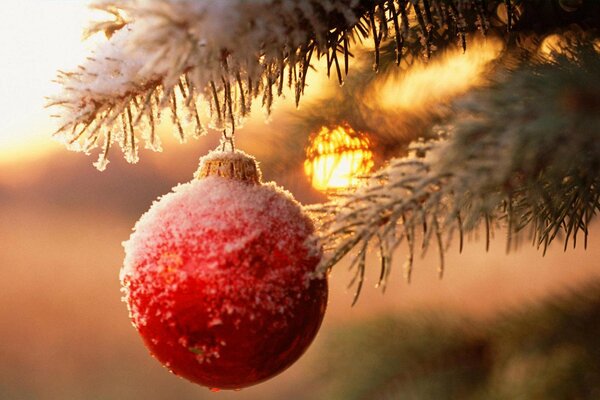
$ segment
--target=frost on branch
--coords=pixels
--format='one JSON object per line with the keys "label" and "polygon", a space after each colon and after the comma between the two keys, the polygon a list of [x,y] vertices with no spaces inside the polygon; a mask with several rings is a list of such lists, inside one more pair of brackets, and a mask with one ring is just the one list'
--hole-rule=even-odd
{"label": "frost on branch", "polygon": [[560,238],[567,245],[582,239],[586,247],[589,223],[600,208],[600,60],[595,49],[584,48],[565,56],[557,55],[553,61],[540,63],[516,72],[507,72],[505,78],[488,88],[469,95],[456,106],[457,113],[444,129],[438,141],[415,144],[406,158],[392,160],[389,165],[369,178],[366,186],[326,204],[312,206],[311,211],[321,226],[318,230],[328,252],[320,271],[325,272],[354,249],[353,263],[359,294],[365,269],[366,252],[371,245],[381,255],[381,272],[379,284],[385,285],[395,250],[403,244],[408,252],[403,273],[410,279],[415,257],[434,247],[440,255],[439,274],[443,274],[445,250],[456,236],[462,250],[464,234],[484,229],[487,247],[496,227],[503,226],[507,232],[507,251],[515,247],[520,239],[527,238],[544,251],[555,238]]}
{"label": "frost on branch", "polygon": [[154,131],[162,110],[167,108],[182,140],[186,139],[185,123],[189,122],[195,127],[194,134],[199,136],[204,131],[198,107],[206,106],[210,111],[210,128],[233,130],[249,112],[252,100],[261,96],[265,109],[270,110],[274,96],[282,92],[284,85],[295,88],[297,100],[303,92],[306,76],[312,55],[325,50],[334,33],[330,32],[332,20],[344,27],[356,24],[357,19],[351,6],[357,1],[302,2],[286,1],[144,1],[129,0],[116,2],[102,1],[95,5],[119,17],[114,23],[106,22],[95,25],[91,30],[108,30],[110,39],[102,45],[75,71],[59,73],[58,80],[63,89],[61,94],[51,99],[50,105],[59,106],[62,125],[57,133],[72,149],[88,151],[100,145],[103,149],[97,166],[104,169],[110,145],[115,142],[120,144],[129,162],[136,162],[139,144],[137,135],[140,131],[147,146],[158,151],[160,145]]}
{"label": "frost on branch", "polygon": [[313,57],[326,57],[328,70],[341,81],[348,72],[348,60],[354,43],[370,36],[375,46],[375,68],[379,61],[379,48],[388,36],[395,42],[397,64],[405,54],[429,57],[436,48],[449,43],[460,43],[464,48],[467,32],[477,30],[486,31],[498,5],[507,0],[492,1],[485,9],[478,0],[454,2],[438,0],[407,1],[403,0],[235,0],[221,1],[199,0],[99,0],[93,6],[109,13],[114,19],[92,24],[86,35],[103,30],[109,39],[75,70],[59,73],[58,80],[62,87],[61,93],[51,98],[48,105],[59,107],[60,127],[55,135],[72,149],[87,152],[98,147],[102,148],[97,168],[104,169],[111,144],[119,143],[129,163],[137,161],[140,137],[148,149],[159,150],[161,145],[154,131],[162,112],[174,121],[179,139],[201,135],[205,130],[202,111],[208,110],[210,128],[233,131],[249,112],[253,99],[262,99],[262,107],[269,113],[274,99],[286,86],[292,88],[297,103],[304,92],[306,79]]}

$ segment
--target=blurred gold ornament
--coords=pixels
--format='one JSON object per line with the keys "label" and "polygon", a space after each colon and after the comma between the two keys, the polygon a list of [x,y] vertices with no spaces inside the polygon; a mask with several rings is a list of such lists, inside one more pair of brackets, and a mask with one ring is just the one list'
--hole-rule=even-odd
{"label": "blurred gold ornament", "polygon": [[306,151],[306,159],[304,165],[305,174],[311,179],[312,186],[318,190],[324,191],[344,189],[358,185],[361,177],[369,173],[374,166],[373,153],[370,148],[371,144],[368,138],[365,134],[356,131],[346,124],[331,128],[323,126],[318,133],[311,135],[310,143]]}

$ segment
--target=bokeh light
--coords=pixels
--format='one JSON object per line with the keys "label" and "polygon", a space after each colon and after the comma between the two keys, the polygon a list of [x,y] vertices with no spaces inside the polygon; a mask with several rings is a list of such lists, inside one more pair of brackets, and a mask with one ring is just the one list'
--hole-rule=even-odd
{"label": "bokeh light", "polygon": [[372,105],[385,110],[409,110],[414,112],[421,108],[425,108],[435,104],[440,104],[467,92],[468,90],[485,82],[485,73],[491,61],[497,59],[504,47],[503,43],[498,39],[490,37],[486,39],[472,38],[465,53],[460,49],[452,49],[432,62],[418,62],[404,73],[392,74],[386,79],[382,79],[378,81],[368,100]]}
{"label": "bokeh light", "polygon": [[374,166],[373,154],[370,148],[371,144],[368,138],[365,134],[357,132],[348,125],[344,124],[333,128],[322,127],[318,133],[311,136],[310,144],[306,151],[307,157],[304,166],[305,173],[310,178],[313,187],[322,191],[343,189],[359,185],[360,177],[369,173]]}

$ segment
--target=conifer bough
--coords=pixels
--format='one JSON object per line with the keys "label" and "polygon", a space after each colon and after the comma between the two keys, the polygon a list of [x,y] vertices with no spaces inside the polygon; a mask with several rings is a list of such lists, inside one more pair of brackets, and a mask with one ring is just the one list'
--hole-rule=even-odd
{"label": "conifer bough", "polygon": [[[575,31],[589,43],[596,39],[600,21],[600,3],[595,1],[541,0],[324,0],[320,1],[260,0],[201,1],[195,0],[99,1],[92,4],[112,17],[89,27],[88,35],[103,31],[108,38],[76,70],[60,72],[57,79],[63,90],[48,100],[61,124],[55,135],[72,149],[88,152],[100,147],[97,168],[105,169],[112,144],[120,145],[128,162],[137,162],[140,143],[153,150],[160,150],[160,141],[154,130],[162,115],[171,118],[181,141],[204,134],[207,127],[232,132],[250,112],[253,100],[260,99],[267,112],[286,86],[292,88],[297,103],[302,97],[311,63],[317,58],[327,58],[328,73],[342,82],[349,71],[348,60],[356,43],[368,39],[374,44],[374,69],[378,69],[382,44],[394,43],[397,61],[434,58],[441,48],[450,46],[467,47],[470,33],[504,37],[508,49],[521,49],[527,58],[527,41],[535,41],[549,33]],[[404,239],[408,245],[407,277],[412,269],[418,227],[423,229],[423,249],[435,242],[441,257],[453,232],[463,233],[484,224],[487,232],[498,222],[508,227],[509,238],[529,225],[535,243],[544,247],[557,235],[575,239],[578,231],[588,232],[588,224],[598,208],[598,134],[593,125],[580,124],[568,131],[569,159],[541,156],[539,149],[543,124],[535,126],[525,117],[520,126],[508,123],[504,130],[493,112],[499,104],[483,94],[485,99],[474,113],[489,117],[472,124],[456,124],[437,142],[423,144],[418,151],[426,158],[392,160],[386,168],[375,174],[372,185],[328,204],[312,207],[320,215],[323,231],[332,254],[322,265],[323,272],[356,247],[357,281],[362,282],[367,247],[375,240],[382,256],[382,283],[389,270],[392,252]],[[552,66],[572,78],[586,67],[584,76],[594,81],[600,74],[593,55],[584,66],[576,56],[555,62]],[[529,105],[527,98],[514,98],[499,85],[494,86],[509,109],[518,114]],[[539,80],[524,80],[523,76],[557,77],[544,67],[541,75],[536,75],[539,64],[517,79],[520,90],[538,90],[530,82],[546,85]],[[572,122],[591,113],[578,107],[564,118]],[[565,125],[551,125],[554,141],[566,134]],[[585,86],[571,80],[575,104]],[[495,155],[500,164],[491,169],[484,166],[489,154]],[[550,87],[547,96],[561,96],[560,87]],[[588,95],[595,99],[600,92],[588,89]],[[504,114],[505,123],[519,120]],[[480,135],[472,134],[475,126],[481,127]],[[588,47],[583,53],[598,55]],[[495,179],[484,179],[489,171]],[[547,147],[552,156],[557,148]],[[548,110],[537,109],[544,117]]]}
{"label": "conifer bough", "polygon": [[73,71],[60,71],[57,79],[63,89],[61,93],[49,99],[49,106],[57,106],[61,126],[55,134],[72,149],[86,152],[101,147],[98,169],[105,169],[110,145],[120,143],[129,162],[137,162],[140,138],[149,149],[160,150],[160,142],[154,130],[164,110],[177,126],[177,134],[183,142],[188,136],[198,136],[206,132],[199,110],[209,109],[211,128],[233,130],[250,111],[252,99],[261,98],[263,106],[270,111],[274,98],[282,93],[284,86],[293,87],[297,103],[303,94],[309,67],[314,58],[326,57],[329,71],[341,81],[348,72],[348,62],[352,47],[357,41],[369,38],[374,42],[375,69],[378,65],[380,45],[387,40],[395,41],[398,64],[405,53],[430,58],[438,48],[454,44],[466,47],[468,33],[478,30],[483,34],[509,31],[542,33],[577,21],[584,27],[598,27],[600,5],[588,0],[569,12],[557,7],[560,2],[536,1],[386,0],[338,0],[297,2],[289,0],[234,0],[223,2],[182,0],[118,1],[100,0],[92,6],[105,11],[113,18],[90,25],[87,35],[103,30],[110,38]]}

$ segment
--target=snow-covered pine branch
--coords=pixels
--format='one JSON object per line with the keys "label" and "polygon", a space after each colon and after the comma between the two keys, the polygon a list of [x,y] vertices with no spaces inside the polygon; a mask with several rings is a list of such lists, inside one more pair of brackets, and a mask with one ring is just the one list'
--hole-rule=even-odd
{"label": "snow-covered pine branch", "polygon": [[444,253],[453,237],[458,236],[462,250],[464,234],[483,228],[488,246],[494,227],[501,226],[508,231],[507,250],[515,246],[518,240],[527,235],[534,245],[545,250],[553,239],[561,237],[565,246],[576,243],[581,233],[586,246],[589,223],[600,209],[600,59],[590,44],[565,56],[555,55],[553,61],[545,61],[515,72],[505,72],[505,76],[490,87],[469,95],[456,106],[457,113],[444,129],[439,141],[415,144],[406,158],[392,160],[389,165],[370,177],[366,185],[329,203],[312,206],[311,210],[321,225],[319,231],[328,253],[320,268],[323,273],[354,249],[353,261],[359,294],[365,269],[365,256],[370,245],[381,254],[380,284],[385,285],[394,252],[404,242],[408,253],[404,269],[409,280],[415,257],[434,246],[440,254],[440,275],[444,267]]}
{"label": "snow-covered pine branch", "polygon": [[101,1],[94,5],[117,16],[114,23],[102,22],[91,28],[110,31],[111,36],[76,71],[59,73],[58,81],[63,87],[62,93],[52,98],[49,104],[60,106],[62,125],[57,134],[75,150],[89,151],[102,143],[103,150],[97,165],[101,170],[106,166],[107,154],[112,143],[119,142],[129,162],[137,161],[138,131],[151,149],[160,149],[160,144],[154,130],[161,111],[166,108],[178,129],[181,141],[189,134],[182,125],[188,120],[194,127],[192,135],[200,135],[204,131],[198,106],[210,108],[210,128],[232,130],[249,111],[253,98],[262,97],[264,106],[269,110],[275,95],[281,94],[284,84],[295,88],[297,100],[301,95],[312,55],[326,51],[328,41],[341,39],[330,32],[332,21],[343,27],[354,26],[359,18],[353,12],[359,1],[296,2],[292,1],[198,1],[194,0],[146,1],[126,0],[117,2]]}
{"label": "snow-covered pine branch", "polygon": [[209,109],[209,128],[232,131],[250,111],[252,100],[261,97],[263,106],[269,112],[274,99],[287,86],[293,88],[297,103],[304,91],[306,77],[313,57],[327,56],[328,68],[341,82],[348,71],[348,61],[354,42],[370,36],[374,42],[376,66],[381,42],[390,36],[396,44],[398,64],[403,54],[431,56],[436,48],[450,44],[466,45],[466,32],[477,30],[486,31],[499,5],[511,4],[505,0],[491,1],[485,9],[479,1],[405,0],[239,0],[218,1],[198,0],[98,0],[94,7],[108,12],[112,19],[93,24],[87,34],[103,30],[110,38],[75,70],[59,73],[58,79],[63,91],[50,99],[49,106],[59,106],[60,127],[55,135],[73,150],[88,152],[97,147],[102,148],[96,167],[105,169],[110,145],[118,142],[129,162],[137,161],[140,135],[148,148],[158,150],[161,144],[155,133],[156,124],[165,109],[177,128],[177,134],[182,141],[188,137],[201,135],[205,130],[202,119],[204,109]]}

